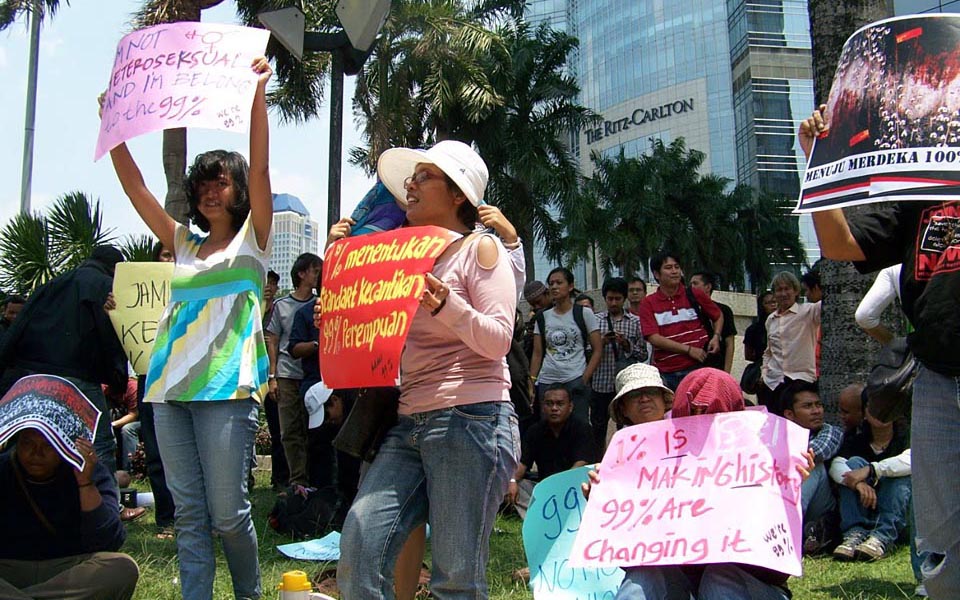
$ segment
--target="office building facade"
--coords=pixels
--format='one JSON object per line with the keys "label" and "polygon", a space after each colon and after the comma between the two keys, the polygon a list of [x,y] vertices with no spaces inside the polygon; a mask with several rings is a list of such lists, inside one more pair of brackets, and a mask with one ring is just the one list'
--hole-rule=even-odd
{"label": "office building facade", "polygon": [[[591,152],[612,156],[623,150],[630,157],[648,152],[651,137],[669,143],[682,137],[688,147],[706,154],[702,170],[773,193],[794,197],[799,193],[799,174],[804,164],[794,133],[813,105],[809,24],[805,0],[692,0],[668,3],[662,0],[536,0],[528,5],[528,20],[545,21],[578,37],[581,45],[570,70],[576,74],[581,88],[580,103],[604,116],[601,124],[576,133],[573,149],[586,176],[592,172]],[[817,257],[815,237],[806,242],[811,259]]]}
{"label": "office building facade", "polygon": [[319,230],[317,222],[311,219],[309,212],[298,197],[288,194],[273,194],[274,211],[272,232],[273,246],[270,262],[270,269],[276,271],[280,276],[280,290],[291,290],[292,286],[290,271],[297,257],[304,252],[318,253],[318,234]]}

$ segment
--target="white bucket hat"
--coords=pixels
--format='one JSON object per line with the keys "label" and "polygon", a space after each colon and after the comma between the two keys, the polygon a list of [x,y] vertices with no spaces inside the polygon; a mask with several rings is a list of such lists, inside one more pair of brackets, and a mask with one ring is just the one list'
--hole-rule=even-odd
{"label": "white bucket hat", "polygon": [[620,424],[623,420],[622,414],[619,408],[619,400],[631,392],[644,388],[656,388],[663,391],[665,405],[669,409],[673,402],[674,392],[664,385],[659,370],[654,366],[643,363],[635,363],[623,369],[617,374],[615,383],[616,393],[608,408],[608,413]]}
{"label": "white bucket hat", "polygon": [[397,200],[405,207],[407,203],[404,180],[413,175],[417,164],[426,163],[435,165],[455,183],[474,206],[480,206],[488,180],[488,169],[482,158],[468,145],[458,141],[446,140],[438,143],[427,150],[406,148],[394,148],[384,151],[379,158],[377,168],[378,176]]}
{"label": "white bucket hat", "polygon": [[309,388],[305,394],[304,401],[309,417],[308,425],[308,429],[312,429],[322,426],[325,415],[324,406],[331,396],[333,391],[325,386],[322,382],[318,382]]}

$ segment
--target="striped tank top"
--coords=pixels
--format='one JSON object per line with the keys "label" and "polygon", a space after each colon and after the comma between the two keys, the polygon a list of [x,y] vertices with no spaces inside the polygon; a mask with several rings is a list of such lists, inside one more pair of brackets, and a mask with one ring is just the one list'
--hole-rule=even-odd
{"label": "striped tank top", "polygon": [[156,340],[149,365],[144,400],[148,402],[189,401],[216,401],[252,398],[259,402],[267,393],[269,363],[261,321],[261,300],[269,259],[272,235],[265,250],[259,250],[253,226],[249,217],[227,248],[201,260],[196,256],[205,237],[193,233],[185,226],[177,223],[175,235],[176,264],[172,281],[170,300],[159,322]]}

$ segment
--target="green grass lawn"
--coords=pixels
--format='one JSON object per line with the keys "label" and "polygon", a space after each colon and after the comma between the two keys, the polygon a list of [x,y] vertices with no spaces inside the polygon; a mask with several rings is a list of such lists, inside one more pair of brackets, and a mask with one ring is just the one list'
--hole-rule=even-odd
{"label": "green grass lawn", "polygon": [[[796,600],[872,600],[912,598],[915,585],[909,562],[909,550],[901,546],[894,555],[876,563],[840,563],[828,558],[805,559],[804,564],[804,577],[791,579],[790,587]],[[141,574],[135,598],[142,600],[179,599],[178,573],[175,545],[173,540],[156,540],[152,512],[138,521],[128,524],[128,537],[124,550],[135,558],[140,566]],[[267,524],[267,516],[274,503],[274,494],[269,488],[268,479],[261,476],[253,495],[255,524],[259,537],[261,566],[265,599],[279,598],[275,589],[284,571],[303,570],[311,576],[333,564],[290,560],[276,550],[276,545],[288,543],[289,539],[274,532]],[[533,598],[524,584],[514,582],[511,576],[514,571],[526,565],[520,532],[521,522],[516,516],[499,518],[491,540],[491,556],[488,570],[491,598],[517,600]],[[217,569],[214,598],[233,598],[228,569],[222,556],[218,554]]]}

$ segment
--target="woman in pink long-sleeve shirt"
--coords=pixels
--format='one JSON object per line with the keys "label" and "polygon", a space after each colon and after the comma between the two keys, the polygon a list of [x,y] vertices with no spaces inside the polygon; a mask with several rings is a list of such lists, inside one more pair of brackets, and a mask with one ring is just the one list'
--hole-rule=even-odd
{"label": "woman in pink long-sleeve shirt", "polygon": [[[518,460],[520,448],[517,421],[509,395],[510,380],[505,358],[511,342],[517,296],[510,260],[500,241],[488,234],[472,234],[488,177],[485,163],[467,144],[446,140],[425,151],[401,148],[385,151],[378,163],[378,177],[406,208],[410,226],[435,225],[462,234],[435,263],[411,326],[401,361],[400,422],[388,434],[363,481],[343,528],[337,582],[346,599],[394,597],[394,563],[409,533],[427,521],[432,526],[432,592],[438,599],[487,597],[486,574],[489,540],[496,514]],[[347,218],[334,226],[329,237],[336,239],[350,232]]]}

